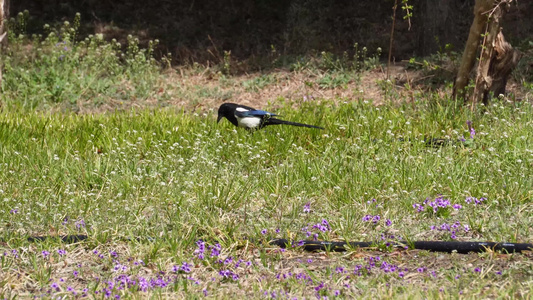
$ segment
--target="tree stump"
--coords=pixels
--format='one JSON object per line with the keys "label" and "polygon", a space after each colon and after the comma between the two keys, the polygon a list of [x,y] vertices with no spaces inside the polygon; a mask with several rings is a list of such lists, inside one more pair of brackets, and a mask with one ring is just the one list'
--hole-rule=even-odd
{"label": "tree stump", "polygon": [[503,0],[494,7],[489,16],[489,22],[483,45],[477,72],[476,83],[472,99],[472,110],[476,103],[482,102],[487,106],[491,97],[505,94],[505,90],[508,78],[512,71],[518,63],[521,57],[521,53],[505,41],[500,24],[506,9],[502,6],[508,6],[508,1]]}
{"label": "tree stump", "polygon": [[[455,81],[453,95],[454,99],[461,98],[466,105],[467,98],[466,93],[466,89],[475,60],[480,36],[484,36],[478,64],[474,90],[470,98],[472,105],[472,111],[475,107],[476,103],[482,102],[487,106],[491,97],[495,95],[505,94],[505,89],[508,77],[517,64],[521,57],[521,53],[505,41],[502,31],[501,23],[504,15],[513,0],[476,0],[474,12],[475,17],[470,30],[468,40],[458,73]],[[485,33],[481,35],[481,29],[485,26]]]}
{"label": "tree stump", "polygon": [[478,86],[477,82],[480,81],[479,88],[479,92],[474,93],[473,103],[477,103],[481,99],[484,104],[487,105],[492,96],[504,95],[508,78],[512,71],[517,65],[522,55],[519,51],[513,48],[504,38],[501,28],[494,40],[490,58],[490,60],[480,62],[478,70],[478,77],[476,80],[476,89]]}

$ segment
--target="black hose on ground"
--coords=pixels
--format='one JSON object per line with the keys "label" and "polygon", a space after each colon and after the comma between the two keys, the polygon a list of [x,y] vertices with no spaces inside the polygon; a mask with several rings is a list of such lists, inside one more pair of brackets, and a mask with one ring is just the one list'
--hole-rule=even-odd
{"label": "black hose on ground", "polygon": [[[533,244],[523,243],[508,243],[486,242],[471,242],[449,241],[416,241],[412,242],[401,242],[393,243],[392,246],[396,248],[405,248],[406,246],[413,249],[425,250],[439,252],[448,252],[467,253],[472,252],[501,251],[504,253],[511,253],[515,252],[519,253],[523,251],[533,251]],[[338,252],[345,251],[349,248],[358,248],[377,247],[378,244],[371,242],[337,242],[315,241],[290,241],[286,239],[274,239],[269,244],[274,245],[284,248],[290,247],[294,245],[302,247],[304,250],[311,251],[325,250]]]}
{"label": "black hose on ground", "polygon": [[[523,251],[533,251],[533,244],[525,243],[472,242],[450,241],[415,241],[413,242],[396,242],[392,244],[393,247],[402,249],[408,247],[412,249],[426,250],[437,252],[450,252],[464,253],[475,252],[500,251],[503,253],[519,253]],[[302,241],[290,241],[286,239],[274,239],[269,242],[270,245],[278,246],[282,248],[288,248],[294,246],[300,247],[307,251],[331,251],[340,252],[348,250],[348,248],[361,248],[376,247],[379,245],[374,242],[340,242],[318,241],[300,240]],[[40,236],[30,237],[26,240],[30,242],[39,242],[56,238],[60,239],[66,243],[73,243],[82,241],[88,239],[88,235],[67,235],[65,236]],[[154,241],[154,238],[145,238],[149,241]],[[136,238],[136,240],[142,240],[142,238]]]}

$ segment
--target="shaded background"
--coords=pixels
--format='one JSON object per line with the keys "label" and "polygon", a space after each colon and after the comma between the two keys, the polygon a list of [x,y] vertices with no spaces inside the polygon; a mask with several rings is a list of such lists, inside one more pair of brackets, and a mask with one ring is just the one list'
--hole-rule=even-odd
{"label": "shaded background", "polygon": [[[244,60],[271,54],[273,45],[279,55],[304,55],[314,51],[328,51],[338,54],[352,51],[355,42],[367,47],[371,53],[380,46],[387,55],[392,21],[393,0],[330,1],[318,0],[251,0],[247,1],[231,0],[214,1],[198,0],[107,1],[97,0],[74,1],[58,0],[11,0],[11,17],[26,9],[31,13],[27,33],[40,33],[45,23],[52,25],[61,23],[66,20],[72,21],[76,12],[80,12],[82,17],[81,36],[92,33],[104,33],[106,39],[115,38],[125,44],[127,34],[137,35],[143,44],[152,39],[159,39],[161,43],[158,49],[159,54],[173,53],[174,63],[181,64],[195,62],[222,62],[223,51],[230,51],[233,58]],[[395,60],[407,59],[413,56],[424,56],[444,50],[446,44],[452,44],[455,51],[462,51],[472,19],[473,0],[410,0],[410,4],[414,6],[411,31],[403,17],[405,13],[398,7],[393,54]],[[506,17],[504,24],[504,35],[515,46],[527,45],[532,38],[533,22],[533,1],[515,1]]]}

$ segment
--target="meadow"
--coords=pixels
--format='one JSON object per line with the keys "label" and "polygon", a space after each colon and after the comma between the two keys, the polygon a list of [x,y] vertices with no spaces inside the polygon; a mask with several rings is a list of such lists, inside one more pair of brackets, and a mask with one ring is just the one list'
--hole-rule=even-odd
{"label": "meadow", "polygon": [[[12,52],[4,60],[0,123],[0,298],[245,298],[387,298],[408,299],[431,298],[530,298],[533,290],[533,254],[529,251],[522,253],[440,253],[390,247],[391,242],[410,240],[533,242],[533,105],[529,102],[500,97],[473,112],[438,93],[420,92],[413,101],[372,101],[356,88],[353,95],[333,98],[272,96],[263,106],[289,120],[322,126],[324,130],[278,126],[251,133],[234,127],[228,122],[215,123],[217,106],[234,95],[226,87],[235,85],[253,94],[280,85],[281,74],[264,74],[239,83],[227,64],[214,71],[195,65],[180,74],[182,81],[202,72],[212,72],[211,90],[206,94],[201,85],[191,90],[180,80],[173,91],[167,79],[176,71],[165,66],[169,61],[152,59],[152,48],[140,49],[132,37],[126,50],[95,35],[79,43],[68,35],[70,23],[63,26],[62,36],[52,32],[45,37],[10,36]],[[303,83],[323,89],[352,89],[368,71],[357,60],[347,68],[345,63],[323,54],[317,68],[291,68],[292,74],[316,74]],[[334,241],[375,241],[375,247],[337,252],[305,252],[296,243],[284,249],[267,244],[273,238]],[[84,241],[65,243],[56,238],[30,242],[28,236],[88,235]],[[196,99],[192,106],[171,105],[175,95]],[[438,147],[427,146],[432,137],[450,142]],[[391,88],[385,88],[389,96],[401,97]],[[139,109],[130,103],[149,103]],[[379,63],[365,56],[363,62]]]}

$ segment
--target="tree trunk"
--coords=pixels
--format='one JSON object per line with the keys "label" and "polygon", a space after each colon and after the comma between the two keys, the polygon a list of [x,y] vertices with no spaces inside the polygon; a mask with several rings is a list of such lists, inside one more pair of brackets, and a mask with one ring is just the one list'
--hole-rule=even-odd
{"label": "tree trunk", "polygon": [[2,74],[3,64],[1,56],[3,51],[2,50],[6,45],[7,47],[7,23],[9,16],[9,0],[0,0],[0,85],[2,81]]}
{"label": "tree trunk", "polygon": [[516,66],[521,57],[521,53],[513,48],[509,43],[505,41],[500,24],[507,6],[511,0],[503,0],[493,9],[484,41],[477,73],[475,89],[472,98],[472,108],[481,101],[487,106],[491,96],[497,96],[505,94],[505,90],[507,79],[511,72]]}
{"label": "tree trunk", "polygon": [[0,45],[5,47],[7,44],[7,36],[6,38],[7,32],[7,22],[9,18],[9,0],[0,0]]}
{"label": "tree trunk", "polygon": [[470,77],[470,73],[475,63],[477,50],[480,42],[480,37],[486,24],[487,24],[488,18],[487,12],[493,8],[496,0],[476,0],[474,11],[474,20],[471,26],[463,55],[456,79],[455,80],[453,91],[453,99],[460,100],[466,102],[466,87]]}

